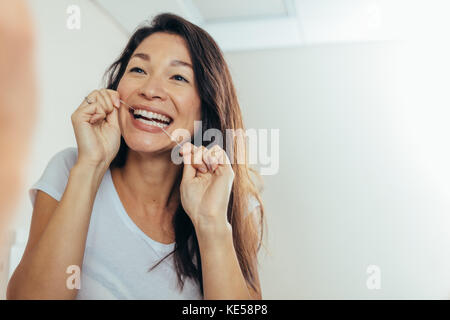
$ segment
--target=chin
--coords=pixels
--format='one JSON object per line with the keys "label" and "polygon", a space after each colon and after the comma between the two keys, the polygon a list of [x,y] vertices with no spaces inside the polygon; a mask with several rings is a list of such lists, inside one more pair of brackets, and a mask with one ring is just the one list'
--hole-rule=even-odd
{"label": "chin", "polygon": [[153,136],[150,134],[142,134],[130,134],[129,135],[125,134],[123,137],[129,148],[136,152],[155,153],[163,152],[171,150],[171,142],[165,135],[164,137],[160,136]]}

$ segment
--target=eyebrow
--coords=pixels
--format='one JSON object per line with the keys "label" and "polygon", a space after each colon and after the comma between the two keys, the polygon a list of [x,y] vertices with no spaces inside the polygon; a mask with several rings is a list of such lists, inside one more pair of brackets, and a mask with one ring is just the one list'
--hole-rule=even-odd
{"label": "eyebrow", "polygon": [[[189,67],[189,68],[193,69],[192,65],[186,62],[179,60],[172,60],[170,64],[172,66],[180,66]],[[148,54],[142,53],[136,53],[129,59],[136,57],[140,58],[146,61],[150,61],[150,57]]]}

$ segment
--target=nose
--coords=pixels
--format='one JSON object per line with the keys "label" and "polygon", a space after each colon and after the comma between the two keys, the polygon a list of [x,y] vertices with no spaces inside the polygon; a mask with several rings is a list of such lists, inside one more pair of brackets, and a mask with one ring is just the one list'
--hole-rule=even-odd
{"label": "nose", "polygon": [[163,84],[162,80],[157,77],[149,77],[145,82],[139,89],[139,95],[149,100],[154,100],[152,99],[158,98],[162,100],[164,100],[167,98],[167,94],[163,85]]}

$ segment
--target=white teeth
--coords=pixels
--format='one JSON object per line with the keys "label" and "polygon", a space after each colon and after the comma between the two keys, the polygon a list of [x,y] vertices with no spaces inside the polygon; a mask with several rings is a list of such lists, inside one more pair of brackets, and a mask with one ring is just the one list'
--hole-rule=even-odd
{"label": "white teeth", "polygon": [[168,126],[168,124],[164,124],[159,122],[146,120],[141,118],[137,119],[136,120],[148,125],[151,125],[156,126],[162,128],[164,128]]}
{"label": "white teeth", "polygon": [[171,121],[170,118],[167,117],[161,114],[156,113],[147,111],[142,109],[135,109],[134,114],[135,115],[141,115],[147,118],[152,119],[157,119],[168,123]]}

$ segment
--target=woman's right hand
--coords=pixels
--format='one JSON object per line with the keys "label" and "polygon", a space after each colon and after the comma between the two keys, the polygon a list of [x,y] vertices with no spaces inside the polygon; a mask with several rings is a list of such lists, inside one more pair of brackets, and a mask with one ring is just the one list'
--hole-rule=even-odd
{"label": "woman's right hand", "polygon": [[120,106],[120,100],[118,92],[110,89],[93,90],[71,116],[71,118],[78,147],[78,162],[87,164],[106,169],[114,158],[119,149],[121,134],[118,119],[118,113]]}

